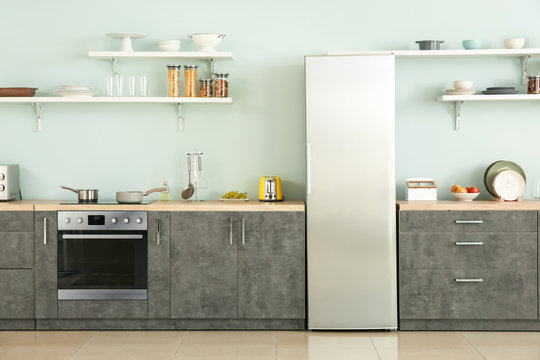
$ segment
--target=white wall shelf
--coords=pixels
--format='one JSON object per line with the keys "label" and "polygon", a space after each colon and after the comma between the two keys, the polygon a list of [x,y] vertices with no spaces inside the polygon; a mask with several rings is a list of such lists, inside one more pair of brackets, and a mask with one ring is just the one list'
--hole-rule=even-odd
{"label": "white wall shelf", "polygon": [[482,102],[505,101],[540,101],[540,95],[522,94],[509,94],[505,95],[443,95],[438,97],[437,100],[439,102],[455,102],[455,130],[460,130],[461,112],[461,105],[466,101]]}
{"label": "white wall shelf", "polygon": [[540,55],[540,49],[534,48],[527,48],[523,49],[489,49],[467,50],[462,49],[450,50],[392,50],[370,51],[328,51],[328,55],[334,56],[361,55],[394,55],[398,57],[444,57],[479,56],[511,56],[516,57],[529,55],[534,56]]}
{"label": "white wall shelf", "polygon": [[0,103],[25,103],[34,105],[36,111],[37,131],[42,133],[43,125],[43,103],[127,103],[131,104],[136,103],[142,104],[155,103],[163,103],[176,104],[178,111],[178,131],[183,131],[183,104],[188,103],[232,103],[232,98],[214,98],[186,97],[0,97]]}

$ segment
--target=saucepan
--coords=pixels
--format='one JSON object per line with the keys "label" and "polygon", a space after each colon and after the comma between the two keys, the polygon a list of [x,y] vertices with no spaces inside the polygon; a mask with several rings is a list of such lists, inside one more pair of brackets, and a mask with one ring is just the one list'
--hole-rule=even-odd
{"label": "saucepan", "polygon": [[139,191],[122,191],[116,192],[116,201],[119,203],[130,203],[134,204],[143,202],[143,197],[155,192],[160,192],[167,191],[168,188],[162,187],[160,188],[156,188],[149,190],[145,192]]}
{"label": "saucepan", "polygon": [[96,189],[76,189],[64,186],[60,186],[61,188],[72,191],[78,194],[78,201],[81,202],[97,202],[98,200],[98,190]]}

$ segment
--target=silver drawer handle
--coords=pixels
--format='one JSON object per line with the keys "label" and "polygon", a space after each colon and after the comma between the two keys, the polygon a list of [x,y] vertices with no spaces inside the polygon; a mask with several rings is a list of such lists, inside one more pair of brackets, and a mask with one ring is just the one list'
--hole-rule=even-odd
{"label": "silver drawer handle", "polygon": [[156,240],[156,244],[159,245],[160,245],[160,237],[161,231],[160,220],[158,217],[157,222],[157,227]]}
{"label": "silver drawer handle", "polygon": [[455,242],[455,245],[460,246],[473,246],[484,245],[484,243],[482,242]]}
{"label": "silver drawer handle", "polygon": [[230,245],[233,245],[233,221],[232,216],[230,220],[229,231],[229,241]]}
{"label": "silver drawer handle", "polygon": [[43,218],[43,244],[47,245],[47,218]]}
{"label": "silver drawer handle", "polygon": [[245,218],[242,218],[242,245],[245,245]]}
{"label": "silver drawer handle", "polygon": [[458,224],[483,224],[483,220],[456,220],[455,223]]}
{"label": "silver drawer handle", "polygon": [[483,279],[481,278],[458,278],[454,280],[457,282],[483,282]]}

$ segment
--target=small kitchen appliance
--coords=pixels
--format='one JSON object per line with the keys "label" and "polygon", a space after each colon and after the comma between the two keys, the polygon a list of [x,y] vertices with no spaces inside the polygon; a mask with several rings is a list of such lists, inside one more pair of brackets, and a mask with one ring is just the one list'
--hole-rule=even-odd
{"label": "small kitchen appliance", "polygon": [[282,191],[282,187],[281,180],[278,176],[265,176],[260,179],[259,192],[259,200],[268,202],[283,201],[284,199]]}
{"label": "small kitchen appliance", "polygon": [[0,201],[7,201],[11,200],[20,199],[19,184],[19,165],[0,165]]}

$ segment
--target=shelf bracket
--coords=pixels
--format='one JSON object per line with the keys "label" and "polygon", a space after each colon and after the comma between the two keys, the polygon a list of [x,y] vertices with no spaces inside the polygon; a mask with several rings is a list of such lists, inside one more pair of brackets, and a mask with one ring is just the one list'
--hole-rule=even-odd
{"label": "shelf bracket", "polygon": [[213,58],[209,58],[210,69],[211,79],[214,79],[214,60]]}
{"label": "shelf bracket", "polygon": [[119,76],[119,59],[117,58],[112,58],[113,66],[113,74],[115,77],[115,78]]}
{"label": "shelf bracket", "polygon": [[43,123],[42,104],[40,103],[33,103],[33,104],[35,108],[37,125],[37,132],[41,133],[43,130]]}
{"label": "shelf bracket", "polygon": [[527,78],[528,62],[531,57],[531,55],[524,55],[521,60],[522,60],[522,83],[523,85],[527,85]]}
{"label": "shelf bracket", "polygon": [[461,112],[461,106],[463,102],[464,101],[456,101],[455,104],[455,131],[459,131],[460,130]]}
{"label": "shelf bracket", "polygon": [[183,132],[183,104],[181,103],[177,103],[178,117],[178,132]]}

